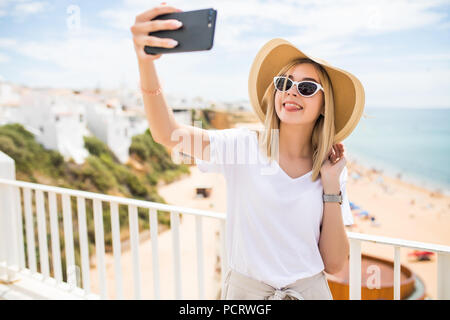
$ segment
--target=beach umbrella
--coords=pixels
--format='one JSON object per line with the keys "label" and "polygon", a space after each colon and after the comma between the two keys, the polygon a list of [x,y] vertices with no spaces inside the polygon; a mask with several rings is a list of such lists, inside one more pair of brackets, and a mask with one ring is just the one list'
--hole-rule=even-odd
{"label": "beach umbrella", "polygon": [[408,256],[412,256],[419,261],[427,261],[431,260],[430,257],[430,256],[434,255],[434,252],[427,251],[423,251],[415,250],[414,251],[408,254]]}
{"label": "beach umbrella", "polygon": [[352,210],[360,209],[361,208],[354,203],[353,202],[349,202],[350,204],[351,211]]}
{"label": "beach umbrella", "polygon": [[425,256],[432,255],[435,253],[433,252],[427,251],[423,251],[415,250],[407,255],[412,256]]}

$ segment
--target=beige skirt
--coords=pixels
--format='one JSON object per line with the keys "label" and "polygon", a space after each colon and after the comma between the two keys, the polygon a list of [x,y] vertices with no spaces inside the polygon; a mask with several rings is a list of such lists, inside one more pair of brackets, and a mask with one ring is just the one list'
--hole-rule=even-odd
{"label": "beige skirt", "polygon": [[268,284],[254,279],[240,273],[230,268],[227,273],[222,288],[221,299],[224,300],[333,300],[333,298],[324,271],[310,277],[297,280],[297,281],[282,288],[277,289]]}

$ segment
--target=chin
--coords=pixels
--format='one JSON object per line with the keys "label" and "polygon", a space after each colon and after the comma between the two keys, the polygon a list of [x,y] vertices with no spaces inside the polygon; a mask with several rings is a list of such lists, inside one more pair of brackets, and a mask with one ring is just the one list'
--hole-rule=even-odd
{"label": "chin", "polygon": [[282,123],[293,125],[302,124],[305,122],[301,121],[292,121],[292,119],[286,120],[288,121],[284,121],[282,118],[280,121]]}

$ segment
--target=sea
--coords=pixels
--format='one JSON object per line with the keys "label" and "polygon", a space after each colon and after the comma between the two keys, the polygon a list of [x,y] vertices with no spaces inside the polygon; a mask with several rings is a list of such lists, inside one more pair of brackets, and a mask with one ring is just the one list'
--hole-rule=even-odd
{"label": "sea", "polygon": [[347,159],[355,161],[360,164],[380,171],[384,174],[421,186],[430,190],[450,195],[450,108],[386,108],[366,107],[356,129],[343,141],[346,151]]}

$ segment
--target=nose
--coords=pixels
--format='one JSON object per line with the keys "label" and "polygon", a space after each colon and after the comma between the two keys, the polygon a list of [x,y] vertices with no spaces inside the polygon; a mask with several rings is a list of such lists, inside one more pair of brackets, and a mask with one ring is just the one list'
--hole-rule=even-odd
{"label": "nose", "polygon": [[293,94],[291,95],[297,96],[298,94],[297,89],[295,85],[292,85],[289,90],[285,91],[289,94]]}

